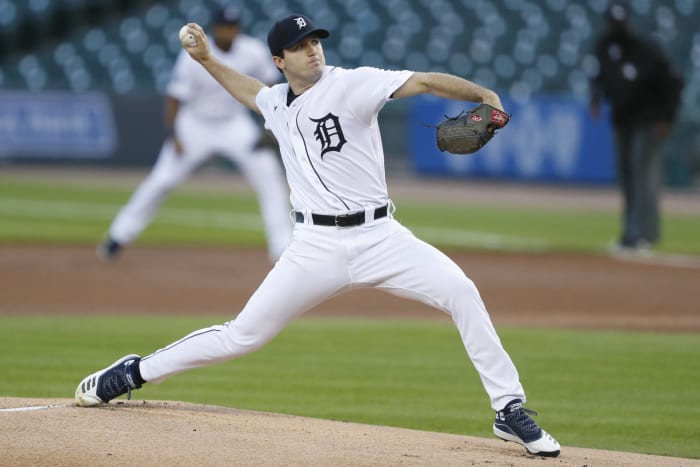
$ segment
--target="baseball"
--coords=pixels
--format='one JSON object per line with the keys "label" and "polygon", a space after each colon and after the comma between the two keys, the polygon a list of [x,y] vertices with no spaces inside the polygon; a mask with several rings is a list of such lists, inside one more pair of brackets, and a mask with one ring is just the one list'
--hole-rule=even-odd
{"label": "baseball", "polygon": [[197,45],[197,41],[195,37],[190,33],[189,33],[187,25],[184,25],[179,31],[179,38],[183,46],[188,47],[193,47]]}

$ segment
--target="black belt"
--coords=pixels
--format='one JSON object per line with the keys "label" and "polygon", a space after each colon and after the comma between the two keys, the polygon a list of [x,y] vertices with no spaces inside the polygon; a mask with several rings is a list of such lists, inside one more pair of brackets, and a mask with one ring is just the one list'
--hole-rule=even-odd
{"label": "black belt", "polygon": [[[360,211],[358,212],[333,216],[334,215],[311,214],[312,218],[312,222],[314,225],[348,227],[362,225],[365,221],[365,211]],[[388,205],[384,205],[374,210],[374,220],[388,216]],[[304,213],[295,210],[295,219],[297,223],[304,223]]]}

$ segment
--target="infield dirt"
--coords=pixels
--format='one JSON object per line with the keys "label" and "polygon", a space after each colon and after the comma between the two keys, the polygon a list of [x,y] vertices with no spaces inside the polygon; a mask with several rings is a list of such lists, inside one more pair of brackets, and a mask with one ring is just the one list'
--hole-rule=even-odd
{"label": "infield dirt", "polygon": [[[221,314],[232,319],[271,268],[263,250],[247,249],[130,246],[114,264],[96,260],[94,247],[2,245],[0,249],[0,280],[3,285],[0,313],[78,313]],[[697,305],[700,301],[700,267],[669,266],[652,260],[632,261],[591,254],[539,254],[447,251],[477,285],[495,324],[545,327],[623,329],[692,332],[700,331],[700,316]],[[447,316],[420,303],[399,298],[374,290],[355,290],[325,302],[311,311],[309,315],[441,319],[448,320]]]}

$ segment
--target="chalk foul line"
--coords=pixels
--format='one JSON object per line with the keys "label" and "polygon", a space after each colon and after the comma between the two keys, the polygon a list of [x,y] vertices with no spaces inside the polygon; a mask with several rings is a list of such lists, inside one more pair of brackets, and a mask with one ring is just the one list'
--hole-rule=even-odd
{"label": "chalk foul line", "polygon": [[0,412],[23,412],[30,411],[43,410],[55,408],[63,408],[68,407],[72,404],[48,404],[50,405],[45,405],[31,406],[11,408],[6,408],[0,409]]}

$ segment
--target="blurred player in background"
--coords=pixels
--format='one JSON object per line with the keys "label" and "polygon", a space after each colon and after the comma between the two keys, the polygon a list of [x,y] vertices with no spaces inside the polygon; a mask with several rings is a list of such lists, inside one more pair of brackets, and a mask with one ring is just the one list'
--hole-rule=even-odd
{"label": "blurred player in background", "polygon": [[[168,134],[154,167],[113,221],[105,238],[98,248],[98,257],[111,261],[146,228],[171,190],[184,181],[201,165],[216,154],[233,161],[257,193],[266,234],[269,258],[275,262],[290,242],[292,229],[288,190],[279,158],[264,131],[255,121],[247,109],[236,100],[183,50],[178,57],[173,72],[173,77],[166,90],[166,122]],[[232,7],[223,7],[214,13],[212,23],[211,52],[217,59],[268,84],[277,82],[281,75],[271,61],[265,43],[242,33],[240,25],[240,11]]]}
{"label": "blurred player in background", "polygon": [[659,197],[662,183],[661,176],[661,162],[662,144],[669,134],[680,100],[683,80],[658,46],[634,33],[629,24],[629,12],[623,4],[612,4],[608,12],[606,29],[597,43],[595,51],[599,62],[599,71],[592,81],[591,113],[595,119],[599,117],[601,100],[605,99],[610,102],[612,109],[612,118],[617,156],[617,174],[623,198],[622,232],[618,241],[614,246],[614,251],[636,251],[645,252],[660,239]]}

